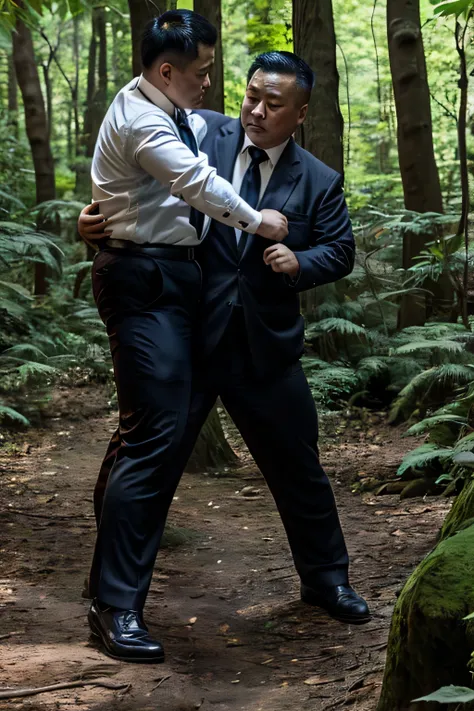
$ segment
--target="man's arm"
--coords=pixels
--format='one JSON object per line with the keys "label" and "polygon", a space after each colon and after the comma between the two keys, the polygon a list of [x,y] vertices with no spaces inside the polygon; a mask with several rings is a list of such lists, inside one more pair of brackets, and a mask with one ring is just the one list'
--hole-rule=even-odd
{"label": "man's arm", "polygon": [[193,207],[214,219],[237,229],[243,229],[252,234],[257,232],[264,237],[280,241],[287,235],[287,223],[285,218],[275,211],[258,212],[246,203],[226,180],[217,175],[215,168],[210,166],[206,155],[201,153],[197,156],[179,139],[170,127],[162,126],[156,129],[156,114],[146,114],[135,121],[128,131],[127,147],[128,157],[162,184],[169,185],[171,194],[180,197]]}
{"label": "man's arm", "polygon": [[[271,264],[272,258],[276,261],[281,250],[280,262],[283,267],[273,270],[285,272],[288,285],[298,293],[320,285],[336,281],[350,274],[354,266],[355,246],[352,229],[342,186],[342,179],[339,174],[330,185],[317,209],[315,222],[313,226],[313,240],[315,245],[306,250],[292,252],[284,245],[276,245],[265,250],[264,257],[267,264]],[[289,255],[284,255],[283,247],[293,256],[293,261]],[[295,269],[294,257],[299,265],[299,270]]]}

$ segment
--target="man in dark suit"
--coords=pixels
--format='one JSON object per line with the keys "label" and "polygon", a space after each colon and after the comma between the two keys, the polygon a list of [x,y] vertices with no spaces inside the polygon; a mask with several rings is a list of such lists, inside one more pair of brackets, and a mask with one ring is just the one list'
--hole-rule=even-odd
{"label": "man in dark suit", "polygon": [[[300,361],[304,343],[304,325],[297,293],[340,279],[351,272],[354,262],[354,242],[340,175],[297,145],[292,135],[305,118],[314,78],[311,69],[297,56],[286,52],[271,52],[258,56],[251,66],[240,120],[205,111],[199,112],[207,122],[207,135],[201,145],[220,176],[225,177],[251,206],[280,210],[288,219],[289,234],[283,243],[269,246],[267,241],[212,221],[210,230],[199,250],[199,260],[203,273],[202,309],[191,410],[183,442],[175,462],[173,481],[169,480],[166,489],[169,505],[201,428],[219,396],[237,426],[267,482],[279,510],[302,584],[301,595],[304,602],[322,607],[341,622],[362,624],[371,620],[367,604],[349,585],[347,552],[331,486],[319,461],[317,412]],[[97,484],[95,502],[97,516],[114,450],[112,441]]]}

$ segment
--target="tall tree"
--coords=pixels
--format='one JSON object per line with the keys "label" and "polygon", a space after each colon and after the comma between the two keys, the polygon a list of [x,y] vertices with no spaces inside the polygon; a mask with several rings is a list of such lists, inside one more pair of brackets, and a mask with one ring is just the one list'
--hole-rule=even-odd
{"label": "tall tree", "polygon": [[398,144],[399,160],[406,208],[418,212],[442,212],[443,208],[439,177],[434,154],[429,87],[421,28],[419,0],[387,0],[387,23],[389,55],[398,124]]}
{"label": "tall tree", "polygon": [[18,88],[14,64],[12,55],[9,53],[7,58],[8,64],[8,123],[12,130],[15,137],[18,137]]}
{"label": "tall tree", "polygon": [[218,38],[216,46],[215,61],[210,77],[211,83],[211,87],[206,95],[204,107],[224,114],[224,73],[221,31],[222,23],[222,17],[221,0],[194,0],[194,10],[201,15],[207,18],[216,28],[218,32]]}
{"label": "tall tree", "polygon": [[[21,19],[16,20],[16,29],[13,33],[13,58],[15,70],[23,101],[24,106],[26,130],[31,149],[35,172],[36,188],[36,204],[56,198],[54,165],[48,133],[48,123],[35,56],[31,32]],[[35,272],[35,294],[44,296],[47,288],[45,264],[37,264]],[[53,225],[45,223],[40,216],[38,222],[38,229],[51,229]]]}
{"label": "tall tree", "polygon": [[[128,0],[128,4],[130,13],[130,17],[132,37],[132,58],[133,76],[139,76],[142,70],[140,47],[142,35],[144,28],[149,20],[167,9],[167,3],[162,1],[156,5],[148,0]],[[160,11],[158,13],[157,5]]]}
{"label": "tall tree", "polygon": [[92,157],[99,130],[107,108],[107,85],[108,81],[107,68],[107,39],[105,11],[104,7],[97,7],[92,10],[92,29],[88,69],[87,88],[86,109],[84,119],[84,130],[85,152],[86,156]]}
{"label": "tall tree", "polygon": [[[419,0],[387,0],[387,26],[389,55],[397,117],[398,154],[406,208],[418,212],[443,212],[443,205],[439,176],[434,154],[430,97],[421,27]],[[424,299],[416,303],[410,298],[403,298],[399,323],[401,327],[423,323],[426,317],[426,304]],[[426,235],[408,232],[404,237],[403,252],[403,266],[406,270],[414,264],[414,257],[420,254],[427,240]]]}
{"label": "tall tree", "polygon": [[339,77],[336,61],[336,41],[333,14],[332,0],[293,0],[293,28],[295,52],[307,62],[316,74],[316,85],[311,101],[302,136],[302,142],[305,148],[328,165],[343,174],[343,119],[339,103]]}

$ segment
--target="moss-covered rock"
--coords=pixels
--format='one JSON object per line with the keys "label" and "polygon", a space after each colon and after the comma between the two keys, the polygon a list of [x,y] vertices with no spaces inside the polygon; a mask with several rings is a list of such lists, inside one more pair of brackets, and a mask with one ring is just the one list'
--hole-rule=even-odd
{"label": "moss-covered rock", "polygon": [[474,518],[474,481],[467,481],[464,487],[454,502],[452,507],[445,520],[441,529],[439,539],[443,540],[451,536],[465,526],[463,526],[469,519]]}
{"label": "moss-covered rock", "polygon": [[[383,687],[377,711],[448,711],[449,706],[425,702],[411,703],[413,699],[420,697],[450,684],[471,687],[471,676],[468,669],[471,653],[474,649],[474,623],[463,621],[464,616],[474,611],[474,524],[443,541],[426,557],[409,578],[396,604],[391,626]],[[474,704],[462,706],[463,711],[472,711]]]}
{"label": "moss-covered rock", "polygon": [[200,534],[196,531],[187,528],[174,526],[174,525],[167,524],[164,530],[160,545],[161,548],[173,548],[187,543],[199,537]]}

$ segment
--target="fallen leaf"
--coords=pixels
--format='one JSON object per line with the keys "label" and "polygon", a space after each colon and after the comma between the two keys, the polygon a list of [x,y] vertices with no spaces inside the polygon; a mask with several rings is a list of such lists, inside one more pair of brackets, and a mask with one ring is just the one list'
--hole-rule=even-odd
{"label": "fallen leaf", "polygon": [[197,617],[193,617],[188,620],[188,621],[190,625],[194,625],[196,622],[197,621]]}
{"label": "fallen leaf", "polygon": [[303,682],[307,685],[322,685],[336,682],[340,681],[344,681],[345,677],[336,677],[328,678],[319,676],[310,677]]}

